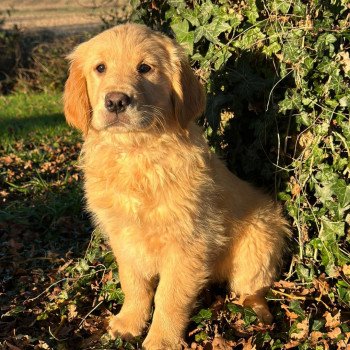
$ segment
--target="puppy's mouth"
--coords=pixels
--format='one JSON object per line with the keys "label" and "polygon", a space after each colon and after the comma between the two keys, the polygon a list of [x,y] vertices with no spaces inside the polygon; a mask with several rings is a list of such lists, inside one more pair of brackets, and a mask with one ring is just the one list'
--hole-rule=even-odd
{"label": "puppy's mouth", "polygon": [[130,119],[125,112],[121,113],[116,113],[107,112],[109,113],[105,113],[102,118],[103,120],[103,129],[106,129],[110,127],[117,126],[126,126],[130,125]]}
{"label": "puppy's mouth", "polygon": [[141,109],[129,108],[131,109],[120,113],[113,112],[105,112],[102,117],[103,123],[102,129],[113,129],[113,131],[118,131],[122,132],[129,131],[147,131],[150,129],[155,128],[159,130],[164,127],[164,118],[163,114],[160,109],[154,106],[149,106],[145,105]]}
{"label": "puppy's mouth", "polygon": [[104,95],[103,99],[96,111],[96,115],[93,119],[92,125],[98,130],[103,130],[110,129],[114,132],[128,132],[147,131],[151,129],[160,131],[165,129],[165,113],[164,109],[151,103],[147,104],[142,95],[139,99],[137,93],[127,93],[120,91],[110,91]]}

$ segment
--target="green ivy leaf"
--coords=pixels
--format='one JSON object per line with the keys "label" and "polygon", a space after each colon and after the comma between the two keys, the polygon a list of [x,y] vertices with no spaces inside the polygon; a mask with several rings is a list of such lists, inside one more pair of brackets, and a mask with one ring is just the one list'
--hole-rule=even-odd
{"label": "green ivy leaf", "polygon": [[338,294],[343,303],[348,304],[346,305],[350,306],[350,284],[343,280],[341,280],[337,282],[337,288]]}
{"label": "green ivy leaf", "polygon": [[252,24],[254,24],[256,23],[258,18],[259,18],[259,13],[256,5],[256,1],[254,0],[248,0],[248,6],[243,10],[243,14],[248,18],[248,22]]}
{"label": "green ivy leaf", "polygon": [[230,24],[233,29],[239,26],[242,22],[244,17],[241,15],[236,13],[232,13],[234,14],[231,14],[229,21]]}
{"label": "green ivy leaf", "polygon": [[199,324],[203,322],[211,319],[212,315],[212,314],[211,310],[207,309],[201,309],[198,314],[192,317],[191,320],[192,320],[196,323]]}
{"label": "green ivy leaf", "polygon": [[311,266],[306,266],[300,263],[296,265],[296,271],[298,275],[299,280],[303,281],[304,282],[310,282],[313,280],[314,276],[314,272]]}
{"label": "green ivy leaf", "polygon": [[206,28],[205,26],[201,26],[197,28],[196,28],[194,32],[194,43],[196,43],[200,41],[203,37],[205,37]]}
{"label": "green ivy leaf", "polygon": [[220,34],[224,32],[228,32],[228,34],[231,30],[231,28],[230,24],[222,20],[223,19],[219,17],[215,17],[212,22],[209,24],[208,29],[211,33],[211,37],[217,39],[217,38]]}
{"label": "green ivy leaf", "polygon": [[195,341],[200,343],[206,340],[207,340],[208,336],[205,331],[202,331],[198,333],[195,336]]}
{"label": "green ivy leaf", "polygon": [[194,6],[196,7],[192,10],[188,9],[182,11],[181,13],[182,17],[191,23],[191,25],[195,27],[199,27],[200,25],[199,17],[200,15],[200,7],[198,6]]}
{"label": "green ivy leaf", "polygon": [[175,34],[177,39],[188,52],[188,53],[192,55],[193,53],[194,36],[194,32],[193,31],[189,31],[189,23],[188,21],[184,19],[183,21],[176,23],[172,24],[171,27]]}
{"label": "green ivy leaf", "polygon": [[249,325],[256,321],[257,320],[257,316],[254,311],[250,308],[244,308],[243,317],[243,319],[245,323],[245,325]]}
{"label": "green ivy leaf", "polygon": [[277,53],[280,52],[281,48],[281,46],[278,42],[274,42],[268,46],[264,46],[262,52],[268,56],[272,56],[272,55]]}
{"label": "green ivy leaf", "polygon": [[124,300],[124,294],[122,290],[115,281],[111,280],[104,284],[101,290],[101,295],[103,295],[107,301],[116,301],[117,304],[123,304]]}
{"label": "green ivy leaf", "polygon": [[262,46],[263,44],[263,40],[265,39],[265,35],[261,32],[260,28],[256,27],[251,27],[244,35],[240,36],[239,40],[234,41],[231,46],[239,48],[242,50],[250,50],[257,46],[258,45]]}
{"label": "green ivy leaf", "polygon": [[315,185],[316,194],[317,198],[322,202],[320,203],[325,203],[328,201],[332,201],[332,197],[334,193],[332,189],[332,187],[330,183],[323,183],[322,186],[318,184]]}
{"label": "green ivy leaf", "polygon": [[329,221],[326,217],[322,217],[321,220],[321,229],[319,235],[319,237],[322,241],[327,242],[336,242],[337,237],[341,237],[344,236],[345,224],[344,222],[335,222]]}
{"label": "green ivy leaf", "polygon": [[291,3],[287,1],[283,0],[274,0],[271,5],[272,5],[271,7],[272,11],[276,12],[276,13],[280,12],[283,14],[287,14],[291,6]]}
{"label": "green ivy leaf", "polygon": [[334,49],[333,42],[334,44],[337,40],[337,39],[333,34],[329,33],[323,33],[325,34],[321,34],[318,39],[315,46],[316,50],[321,53],[322,52],[327,49],[330,50],[330,53],[333,53]]}
{"label": "green ivy leaf", "polygon": [[3,313],[1,317],[17,316],[18,315],[24,312],[27,309],[23,306],[19,306],[21,305],[17,306],[16,306],[12,308],[8,311],[5,313]]}
{"label": "green ivy leaf", "polygon": [[210,0],[207,0],[201,5],[200,10],[200,22],[203,26],[204,25],[209,22],[210,18],[213,16],[213,12],[214,6]]}
{"label": "green ivy leaf", "polygon": [[239,305],[231,303],[228,303],[227,306],[227,308],[231,313],[235,314],[239,313],[242,313],[243,309],[243,307]]}
{"label": "green ivy leaf", "polygon": [[290,309],[296,313],[301,319],[304,319],[306,317],[304,312],[300,304],[300,301],[296,300],[292,300],[289,305]]}
{"label": "green ivy leaf", "polygon": [[340,206],[343,211],[348,210],[350,207],[350,185],[346,183],[344,179],[339,179],[332,185],[332,189],[337,198],[338,202]]}
{"label": "green ivy leaf", "polygon": [[229,31],[231,30],[231,26],[227,23],[220,20],[220,18],[215,18],[211,23],[203,25],[197,28],[194,33],[194,43],[197,43],[200,39],[205,38],[211,42],[216,43],[214,42],[219,42],[218,37],[222,32]]}
{"label": "green ivy leaf", "polygon": [[312,324],[312,331],[319,331],[324,327],[325,323],[325,322],[322,318],[321,320],[315,319]]}

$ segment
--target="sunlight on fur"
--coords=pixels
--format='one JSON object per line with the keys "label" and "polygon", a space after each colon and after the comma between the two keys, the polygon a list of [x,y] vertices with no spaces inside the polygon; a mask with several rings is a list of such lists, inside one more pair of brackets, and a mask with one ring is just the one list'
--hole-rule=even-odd
{"label": "sunlight on fur", "polygon": [[264,194],[228,171],[224,165],[209,149],[199,127],[193,121],[204,112],[205,98],[203,89],[189,66],[186,55],[179,45],[165,36],[141,25],[125,24],[109,29],[77,47],[70,55],[70,72],[64,92],[65,114],[68,122],[82,131],[85,139],[81,159],[85,177],[85,193],[88,207],[96,223],[107,235],[118,264],[121,284],[126,299],[119,314],[110,320],[109,331],[112,336],[128,338],[140,335],[149,319],[153,300],[156,307],[143,349],[181,349],[182,338],[198,294],[208,281],[226,281],[233,292],[245,300],[245,304],[253,308],[262,322],[271,323],[273,319],[265,299],[265,293],[278,275],[283,252],[289,233],[287,222],[282,216],[280,207]]}

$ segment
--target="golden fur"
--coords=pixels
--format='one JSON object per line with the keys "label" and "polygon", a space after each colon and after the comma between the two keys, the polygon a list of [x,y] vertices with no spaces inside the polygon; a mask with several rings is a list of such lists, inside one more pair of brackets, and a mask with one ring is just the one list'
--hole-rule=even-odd
{"label": "golden fur", "polygon": [[[243,298],[256,312],[262,321],[271,323],[272,319],[264,295],[277,275],[282,256],[282,251],[289,233],[286,222],[281,215],[280,208],[265,195],[229,172],[217,157],[210,152],[200,129],[191,121],[203,112],[205,103],[203,90],[193,73],[180,46],[168,38],[141,25],[128,24],[115,27],[78,46],[70,56],[71,66],[64,94],[65,114],[68,122],[83,131],[85,138],[82,154],[82,164],[85,175],[85,190],[88,208],[97,224],[107,235],[119,266],[120,282],[125,295],[125,302],[119,314],[110,320],[110,335],[128,337],[139,335],[149,319],[153,298],[155,305],[153,320],[143,345],[144,350],[178,348],[198,293],[208,281],[227,281],[232,291]],[[106,95],[111,92],[121,92],[130,97],[130,104],[121,112],[109,111],[106,107]],[[141,73],[141,63],[147,64],[150,70]],[[101,63],[106,70],[101,73],[96,70]]]}

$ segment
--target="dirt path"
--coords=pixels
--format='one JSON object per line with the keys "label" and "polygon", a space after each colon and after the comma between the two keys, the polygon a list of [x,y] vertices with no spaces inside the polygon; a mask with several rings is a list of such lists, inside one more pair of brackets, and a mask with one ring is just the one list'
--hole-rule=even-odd
{"label": "dirt path", "polygon": [[22,30],[56,29],[60,31],[74,31],[88,29],[95,27],[101,24],[100,14],[102,10],[106,13],[111,10],[117,8],[121,8],[126,1],[110,0],[24,0],[20,1],[16,0],[1,0],[0,3],[0,18],[5,16],[5,21],[4,28],[11,28],[15,25],[19,26]]}

